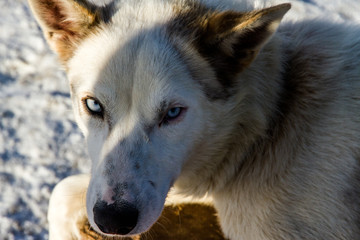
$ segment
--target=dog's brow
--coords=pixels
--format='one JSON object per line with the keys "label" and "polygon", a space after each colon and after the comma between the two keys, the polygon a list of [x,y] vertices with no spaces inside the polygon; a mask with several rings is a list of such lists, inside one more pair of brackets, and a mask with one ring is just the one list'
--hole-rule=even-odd
{"label": "dog's brow", "polygon": [[156,116],[155,120],[156,122],[160,122],[164,116],[164,112],[168,109],[169,103],[165,100],[163,100],[163,102],[162,100],[156,110],[157,115]]}
{"label": "dog's brow", "polygon": [[157,108],[157,112],[160,113],[162,113],[167,110],[169,104],[166,100],[162,100],[164,101],[161,101],[159,107]]}

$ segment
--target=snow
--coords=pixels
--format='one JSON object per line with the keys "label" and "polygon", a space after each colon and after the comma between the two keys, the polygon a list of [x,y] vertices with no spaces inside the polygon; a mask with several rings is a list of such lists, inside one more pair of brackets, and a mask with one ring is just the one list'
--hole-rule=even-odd
{"label": "snow", "polygon": [[[56,183],[67,176],[79,173],[88,172],[90,168],[84,140],[74,120],[67,81],[64,73],[61,69],[56,57],[49,49],[31,13],[25,0],[0,0],[0,132],[0,239],[48,239],[46,215],[49,197]],[[360,24],[360,0],[305,0],[302,2],[297,0],[299,8],[310,10],[312,14],[337,20],[352,20]]]}
{"label": "snow", "polygon": [[61,71],[55,55],[51,53],[45,42],[39,29],[30,12],[25,0],[1,0],[0,5],[0,136],[0,239],[47,239],[47,226],[46,215],[49,197],[54,186],[61,179],[69,175],[89,171],[87,156],[83,139],[74,121],[65,74]]}

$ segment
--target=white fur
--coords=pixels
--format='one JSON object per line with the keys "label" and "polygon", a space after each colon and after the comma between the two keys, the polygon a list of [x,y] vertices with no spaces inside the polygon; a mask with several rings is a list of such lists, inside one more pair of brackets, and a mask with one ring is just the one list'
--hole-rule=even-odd
{"label": "white fur", "polygon": [[86,209],[85,205],[86,197],[86,192],[90,177],[84,174],[85,175],[77,175],[66,178],[56,185],[52,193],[49,205],[48,217],[49,225],[49,230],[50,240],[62,240],[81,239],[78,227],[78,223],[83,220],[86,215]]}

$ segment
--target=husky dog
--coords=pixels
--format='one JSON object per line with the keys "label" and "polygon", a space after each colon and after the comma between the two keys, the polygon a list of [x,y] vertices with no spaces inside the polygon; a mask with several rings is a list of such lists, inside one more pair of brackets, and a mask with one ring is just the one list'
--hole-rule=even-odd
{"label": "husky dog", "polygon": [[172,186],[183,194],[199,197],[206,195],[212,196],[225,237],[232,239],[360,239],[360,27],[314,20],[279,23],[291,7],[286,3],[263,9],[245,12],[235,8],[235,1],[193,0],[120,0],[101,7],[82,0],[28,0],[50,45],[58,55],[68,75],[76,119],[85,136],[92,164],[91,179],[87,190],[86,205],[88,220],[95,230],[108,236],[131,236],[148,230],[161,214],[167,194]]}

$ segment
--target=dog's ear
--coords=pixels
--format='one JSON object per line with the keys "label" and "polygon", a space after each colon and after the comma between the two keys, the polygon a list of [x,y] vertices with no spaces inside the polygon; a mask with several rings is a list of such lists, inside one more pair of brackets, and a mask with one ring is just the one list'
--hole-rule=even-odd
{"label": "dog's ear", "polygon": [[256,11],[245,13],[241,13],[232,11],[216,12],[210,15],[202,24],[196,44],[199,51],[217,71],[218,77],[223,79],[223,85],[231,84],[230,78],[239,73],[253,61],[261,49],[276,31],[285,13],[291,8],[291,4],[282,4],[276,6]]}
{"label": "dog's ear", "polygon": [[103,18],[102,8],[89,3],[85,0],[28,0],[31,8],[44,33],[45,37],[52,48],[59,56],[61,61],[65,62],[70,58],[78,43],[96,28]]}

